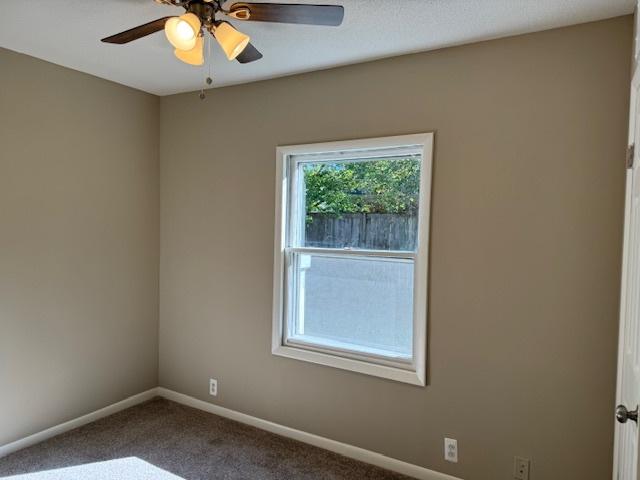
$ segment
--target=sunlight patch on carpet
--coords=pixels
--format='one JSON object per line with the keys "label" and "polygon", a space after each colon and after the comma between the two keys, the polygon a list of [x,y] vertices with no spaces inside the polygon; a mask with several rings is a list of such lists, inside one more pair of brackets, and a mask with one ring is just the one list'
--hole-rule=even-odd
{"label": "sunlight patch on carpet", "polygon": [[6,477],[1,477],[6,479],[17,480],[137,480],[185,480],[181,478],[157,467],[136,457],[128,457],[119,459],[39,472]]}

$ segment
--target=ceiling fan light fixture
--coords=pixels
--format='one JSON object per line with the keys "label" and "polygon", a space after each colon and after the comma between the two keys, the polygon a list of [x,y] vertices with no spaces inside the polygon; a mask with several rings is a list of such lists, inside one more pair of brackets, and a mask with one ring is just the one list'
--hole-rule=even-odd
{"label": "ceiling fan light fixture", "polygon": [[237,30],[229,23],[223,21],[216,24],[212,31],[213,34],[220,46],[229,60],[233,60],[246,48],[250,41],[250,37],[243,33]]}
{"label": "ceiling fan light fixture", "polygon": [[178,17],[173,17],[168,19],[165,25],[165,34],[170,43],[178,50],[189,51],[195,48],[200,30],[201,26],[201,21],[194,13],[187,13]]}
{"label": "ceiling fan light fixture", "polygon": [[193,49],[187,51],[176,49],[174,51],[175,56],[182,61],[190,65],[196,66],[200,66],[204,64],[204,42],[202,36],[197,36],[195,45]]}

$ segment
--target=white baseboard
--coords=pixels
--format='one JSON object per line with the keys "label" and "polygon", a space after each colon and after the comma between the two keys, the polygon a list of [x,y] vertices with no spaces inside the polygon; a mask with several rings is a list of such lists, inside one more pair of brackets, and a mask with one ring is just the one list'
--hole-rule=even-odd
{"label": "white baseboard", "polygon": [[42,431],[8,444],[0,446],[0,458],[43,441],[110,415],[158,396],[158,388],[153,388],[146,391],[85,415]]}
{"label": "white baseboard", "polygon": [[93,412],[0,447],[0,458],[48,439],[151,399],[156,396],[160,396],[172,401],[246,424],[273,433],[337,453],[344,456],[421,480],[461,480],[461,479],[389,457],[385,455],[278,424],[213,404],[161,387],[157,387],[138,394],[116,403]]}
{"label": "white baseboard", "polygon": [[237,421],[267,431],[340,454],[344,456],[421,480],[461,480],[461,479],[389,457],[382,454],[295,429],[216,405],[161,387],[156,390],[158,395],[175,402]]}

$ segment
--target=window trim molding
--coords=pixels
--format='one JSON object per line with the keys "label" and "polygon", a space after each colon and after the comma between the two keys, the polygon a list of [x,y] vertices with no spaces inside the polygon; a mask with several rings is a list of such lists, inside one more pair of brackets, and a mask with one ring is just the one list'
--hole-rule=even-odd
{"label": "window trim molding", "polygon": [[[426,386],[427,332],[429,239],[431,201],[432,167],[434,132],[427,133],[302,145],[278,146],[276,152],[276,176],[275,203],[276,210],[275,225],[272,330],[272,354],[279,356],[361,373],[420,386]],[[290,202],[289,177],[289,157],[296,155],[310,154],[326,151],[337,151],[362,150],[404,146],[419,146],[422,150],[422,158],[420,184],[418,231],[418,247],[415,254],[414,273],[414,291],[413,340],[414,358],[410,369],[369,362],[353,357],[339,356],[312,349],[306,349],[284,344],[283,338],[286,307],[284,306],[286,274],[286,261],[285,248],[288,210]]]}

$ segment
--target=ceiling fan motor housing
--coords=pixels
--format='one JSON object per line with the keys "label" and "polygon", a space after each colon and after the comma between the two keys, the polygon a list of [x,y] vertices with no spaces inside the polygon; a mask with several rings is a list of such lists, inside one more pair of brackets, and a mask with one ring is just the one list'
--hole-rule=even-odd
{"label": "ceiling fan motor housing", "polygon": [[203,0],[195,0],[184,6],[187,12],[195,14],[200,19],[202,23],[205,27],[209,27],[215,23],[215,14],[219,9],[219,5],[215,2],[207,2]]}

